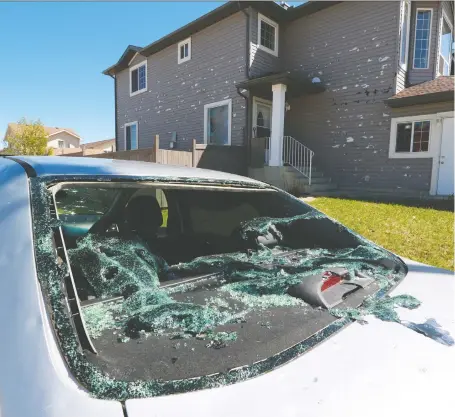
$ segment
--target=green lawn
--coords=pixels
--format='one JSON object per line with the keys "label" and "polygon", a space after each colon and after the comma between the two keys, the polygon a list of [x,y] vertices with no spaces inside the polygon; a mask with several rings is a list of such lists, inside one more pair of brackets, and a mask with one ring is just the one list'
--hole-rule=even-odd
{"label": "green lawn", "polygon": [[431,265],[453,270],[454,266],[454,235],[453,231],[454,219],[454,213],[450,211],[444,211],[427,208],[419,208],[396,204],[390,204],[331,198],[318,198],[307,203],[309,204],[374,242],[402,256]]}

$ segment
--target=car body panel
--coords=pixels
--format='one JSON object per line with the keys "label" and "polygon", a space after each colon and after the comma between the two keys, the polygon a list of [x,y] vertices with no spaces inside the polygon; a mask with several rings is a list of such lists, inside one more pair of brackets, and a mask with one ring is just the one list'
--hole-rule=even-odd
{"label": "car body panel", "polygon": [[[199,417],[262,416],[278,416],[285,417],[305,415],[331,417],[348,416],[353,417],[433,415],[445,415],[451,409],[455,409],[455,398],[453,394],[455,348],[442,345],[397,323],[384,322],[369,316],[365,325],[354,323],[323,342],[309,352],[271,372],[249,380],[229,386],[196,392],[155,398],[126,400],[127,417],[167,417],[180,415],[182,410],[190,410]],[[454,311],[454,295],[455,283],[451,272],[408,261],[409,274],[391,295],[410,293],[422,301],[422,306],[412,311],[399,309],[400,317],[420,323],[432,317],[454,336],[455,332]]]}
{"label": "car body panel", "polygon": [[43,296],[36,276],[28,180],[27,176],[23,168],[15,162],[0,157],[0,326],[1,332],[0,355],[0,417],[124,417],[121,402],[93,399],[74,379],[69,372],[60,351],[44,305]]}
{"label": "car body panel", "polygon": [[202,178],[207,180],[230,181],[239,181],[253,185],[265,185],[262,183],[252,179],[233,174],[211,170],[146,162],[118,160],[100,158],[68,157],[21,156],[16,158],[32,166],[36,172],[37,176],[47,176],[64,175],[68,176],[75,175],[94,176],[92,175],[109,176],[143,176],[161,178],[166,179],[171,177],[180,178]]}
{"label": "car body panel", "polygon": [[[250,380],[223,387],[182,394],[126,401],[127,417],[180,416],[183,410],[199,416],[293,416],[310,415],[333,416],[347,415],[351,417],[362,416],[441,414],[455,408],[455,398],[451,392],[455,373],[455,348],[442,345],[397,323],[387,323],[368,316],[368,324],[353,323],[302,356],[273,371]],[[24,168],[10,160],[0,157],[0,325],[2,340],[0,346],[0,417],[92,417],[124,417],[121,402],[94,399],[79,385],[69,371],[59,349],[36,275],[28,182]],[[77,175],[173,177],[242,182],[257,185],[262,183],[234,175],[211,171],[136,162],[88,158],[20,157],[34,168],[39,176]],[[399,309],[400,317],[419,323],[433,317],[446,330],[455,336],[453,273],[406,260],[410,272],[392,294],[409,293],[422,301],[422,306],[412,311]]]}

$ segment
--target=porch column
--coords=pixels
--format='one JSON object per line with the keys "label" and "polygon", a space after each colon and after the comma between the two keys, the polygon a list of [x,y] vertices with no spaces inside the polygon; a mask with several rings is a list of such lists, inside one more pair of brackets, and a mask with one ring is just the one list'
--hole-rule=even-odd
{"label": "porch column", "polygon": [[272,109],[272,113],[270,147],[270,155],[269,166],[282,166],[282,142],[284,134],[285,101],[285,95],[287,87],[285,84],[274,84],[272,87],[273,96]]}

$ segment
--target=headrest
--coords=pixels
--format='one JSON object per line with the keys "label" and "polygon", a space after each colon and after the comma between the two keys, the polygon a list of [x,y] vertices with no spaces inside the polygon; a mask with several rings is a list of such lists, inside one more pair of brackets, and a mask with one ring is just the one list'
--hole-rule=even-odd
{"label": "headrest", "polygon": [[152,233],[156,233],[158,229],[163,223],[163,219],[160,205],[154,196],[137,196],[131,200],[126,207],[126,220],[131,229],[141,234],[144,232],[147,234]]}

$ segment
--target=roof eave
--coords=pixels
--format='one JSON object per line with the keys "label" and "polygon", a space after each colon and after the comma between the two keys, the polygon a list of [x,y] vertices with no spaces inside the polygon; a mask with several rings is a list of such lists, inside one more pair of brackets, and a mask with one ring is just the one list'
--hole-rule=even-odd
{"label": "roof eave", "polygon": [[76,134],[65,129],[62,129],[58,131],[48,135],[47,137],[49,138],[50,137],[60,133],[65,132],[81,140],[81,137]]}
{"label": "roof eave", "polygon": [[[114,76],[117,71],[118,73],[118,68],[124,69],[125,66],[126,68],[133,57],[134,57],[136,53],[141,53],[142,49],[143,48],[132,45],[128,45],[124,52],[120,58],[117,62],[117,63],[111,66],[102,72],[102,74],[112,76]],[[125,65],[126,62],[126,67]]]}
{"label": "roof eave", "polygon": [[425,104],[429,104],[433,103],[440,102],[454,101],[454,91],[450,90],[451,91],[446,91],[405,97],[397,98],[390,98],[383,101],[390,107],[395,108],[410,106],[412,105]]}
{"label": "roof eave", "polygon": [[[279,22],[285,19],[287,11],[283,8],[274,2],[263,2],[245,1],[239,2],[229,1],[208,13],[200,17],[195,20],[148,45],[135,51],[146,57],[147,57],[190,36],[195,33],[220,21],[239,11],[249,7],[253,7],[273,18]],[[130,45],[116,64],[113,65],[102,72],[105,75],[114,76],[116,72],[125,68],[123,61],[128,51],[133,48],[137,48]]]}

